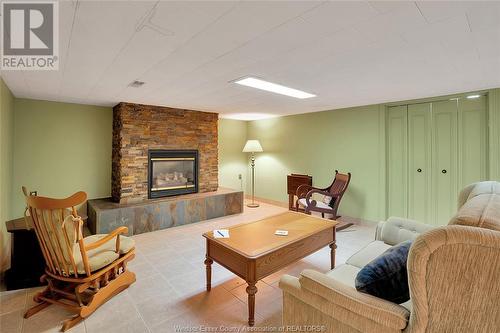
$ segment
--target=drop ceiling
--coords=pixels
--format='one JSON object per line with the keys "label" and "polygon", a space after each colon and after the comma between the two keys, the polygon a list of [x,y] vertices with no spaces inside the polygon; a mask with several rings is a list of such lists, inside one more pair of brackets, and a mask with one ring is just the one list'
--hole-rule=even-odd
{"label": "drop ceiling", "polygon": [[[275,115],[295,114],[353,106],[419,98],[500,87],[500,2],[435,2],[429,1],[417,2],[241,1],[65,1],[60,3],[60,71],[3,71],[1,75],[16,97],[97,105],[112,106],[122,101],[217,112],[223,117],[247,119]],[[252,76],[315,94],[315,98],[300,100],[238,85],[230,82],[245,76]],[[129,86],[135,80],[146,82],[140,87]]]}

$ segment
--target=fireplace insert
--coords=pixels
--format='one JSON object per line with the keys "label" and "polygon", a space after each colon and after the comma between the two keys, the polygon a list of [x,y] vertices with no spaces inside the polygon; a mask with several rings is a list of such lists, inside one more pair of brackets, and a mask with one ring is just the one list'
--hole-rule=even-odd
{"label": "fireplace insert", "polygon": [[148,196],[150,199],[168,196],[185,194],[198,192],[198,150],[149,150],[148,157],[149,157]]}

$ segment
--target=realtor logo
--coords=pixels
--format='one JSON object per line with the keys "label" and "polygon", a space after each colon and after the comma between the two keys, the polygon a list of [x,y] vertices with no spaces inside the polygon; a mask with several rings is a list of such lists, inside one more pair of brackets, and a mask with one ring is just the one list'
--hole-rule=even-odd
{"label": "realtor logo", "polygon": [[1,70],[58,70],[58,3],[50,1],[25,2],[23,1],[2,1],[2,39]]}

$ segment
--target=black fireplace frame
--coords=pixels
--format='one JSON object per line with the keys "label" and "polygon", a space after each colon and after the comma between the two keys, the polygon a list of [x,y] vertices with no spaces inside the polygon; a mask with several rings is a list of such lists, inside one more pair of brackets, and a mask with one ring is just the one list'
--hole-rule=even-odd
{"label": "black fireplace frame", "polygon": [[[148,198],[151,199],[187,194],[192,193],[197,193],[199,188],[199,154],[198,150],[173,150],[153,149],[148,150]],[[152,191],[153,177],[153,167],[152,158],[164,158],[167,157],[173,158],[178,157],[187,157],[189,158],[194,157],[194,187],[177,189],[171,189],[155,191]]]}

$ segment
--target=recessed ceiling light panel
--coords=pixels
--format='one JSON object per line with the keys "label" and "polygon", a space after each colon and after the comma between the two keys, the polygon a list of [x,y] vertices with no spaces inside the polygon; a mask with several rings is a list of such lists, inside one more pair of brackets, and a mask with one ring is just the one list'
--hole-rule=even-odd
{"label": "recessed ceiling light panel", "polygon": [[316,95],[274,83],[266,81],[253,77],[247,77],[233,81],[235,83],[246,86],[275,93],[301,99],[305,99],[309,98],[316,97]]}
{"label": "recessed ceiling light panel", "polygon": [[473,94],[475,95],[469,95],[468,94],[467,99],[475,99],[481,97],[481,95],[477,94]]}
{"label": "recessed ceiling light panel", "polygon": [[220,114],[220,118],[227,119],[240,120],[249,121],[267,119],[278,117],[281,116],[276,114],[258,113],[231,113],[229,114]]}

